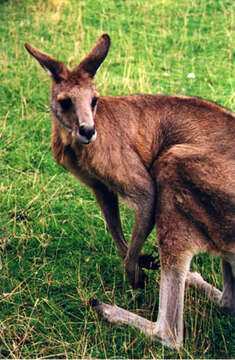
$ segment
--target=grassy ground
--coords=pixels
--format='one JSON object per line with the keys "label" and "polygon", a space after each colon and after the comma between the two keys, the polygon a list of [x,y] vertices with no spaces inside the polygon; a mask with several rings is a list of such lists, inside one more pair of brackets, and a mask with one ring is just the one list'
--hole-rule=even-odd
{"label": "grassy ground", "polygon": [[[50,147],[49,79],[24,49],[22,44],[26,41],[64,61],[72,67],[83,57],[103,32],[108,32],[113,40],[109,55],[97,76],[96,83],[101,94],[158,93],[197,95],[217,102],[234,110],[234,2],[230,0],[96,0],[8,0],[0,2],[0,217],[0,358],[207,358],[235,358],[234,322],[195,291],[187,289],[185,299],[185,347],[180,351],[173,351],[152,342],[134,329],[106,324],[89,306],[89,299],[94,297],[111,303],[115,303],[150,318],[157,318],[152,310],[157,309],[159,290],[159,273],[150,274],[151,286],[144,291],[132,291],[124,276],[121,263],[98,208],[90,192],[54,163]],[[220,265],[218,260],[206,255],[201,255],[195,258],[192,266],[202,272],[206,279],[221,287]],[[125,234],[129,238],[133,221],[132,215],[126,207],[122,205],[122,217]],[[156,241],[154,232],[146,245],[147,252]]]}

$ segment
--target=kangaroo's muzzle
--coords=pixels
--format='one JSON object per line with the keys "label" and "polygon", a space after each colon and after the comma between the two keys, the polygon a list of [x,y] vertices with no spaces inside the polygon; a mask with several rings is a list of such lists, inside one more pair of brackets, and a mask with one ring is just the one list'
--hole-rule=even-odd
{"label": "kangaroo's muzzle", "polygon": [[76,125],[73,127],[72,136],[77,138],[80,143],[86,145],[96,140],[97,134],[95,127],[88,127],[84,125],[81,125],[79,126]]}

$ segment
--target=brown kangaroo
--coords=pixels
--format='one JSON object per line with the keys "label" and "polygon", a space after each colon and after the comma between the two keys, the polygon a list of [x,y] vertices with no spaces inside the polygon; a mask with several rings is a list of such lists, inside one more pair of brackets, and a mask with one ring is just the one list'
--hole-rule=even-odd
{"label": "brown kangaroo", "polygon": [[[55,160],[91,188],[106,220],[110,232],[124,263],[125,272],[133,286],[143,286],[145,275],[141,268],[157,268],[158,265],[153,256],[140,254],[143,243],[156,223],[158,233],[161,268],[160,300],[158,318],[156,322],[152,322],[118,307],[105,304],[98,301],[93,301],[94,308],[110,322],[130,324],[140,329],[149,336],[172,348],[183,346],[183,322],[184,290],[186,281],[202,290],[217,304],[234,314],[235,310],[235,115],[228,110],[214,103],[195,97],[159,95],[138,95],[114,97],[99,97],[92,82],[96,72],[108,53],[110,42],[109,35],[103,34],[90,53],[73,71],[69,71],[64,64],[27,44],[25,46],[28,51],[51,76],[52,82],[50,103],[52,114],[52,149]],[[197,252],[209,252],[222,258],[223,293],[203,280],[200,274],[189,272],[191,259]],[[123,233],[119,214],[118,195],[134,210],[135,220],[130,245],[126,242]]]}

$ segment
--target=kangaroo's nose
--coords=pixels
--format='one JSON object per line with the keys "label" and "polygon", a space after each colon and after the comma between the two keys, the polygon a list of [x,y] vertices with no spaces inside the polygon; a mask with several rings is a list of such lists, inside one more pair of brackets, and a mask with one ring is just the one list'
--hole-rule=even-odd
{"label": "kangaroo's nose", "polygon": [[95,129],[94,127],[92,128],[86,127],[85,125],[81,125],[79,128],[79,134],[83,137],[84,137],[88,140],[90,140],[95,133]]}

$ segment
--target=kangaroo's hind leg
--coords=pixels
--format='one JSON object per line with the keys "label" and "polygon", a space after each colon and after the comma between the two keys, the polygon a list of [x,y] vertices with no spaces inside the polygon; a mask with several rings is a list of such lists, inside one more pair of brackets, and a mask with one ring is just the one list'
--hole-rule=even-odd
{"label": "kangaroo's hind leg", "polygon": [[222,292],[204,280],[200,274],[195,272],[189,272],[186,280],[188,283],[204,293],[208,298],[216,304],[221,307],[227,312],[235,316],[235,289],[234,264],[232,261],[234,259],[234,255],[231,259],[230,263],[226,260],[222,259],[223,283],[223,292]]}
{"label": "kangaroo's hind leg", "polygon": [[227,311],[232,313],[232,315],[235,315],[235,255],[228,257],[227,258],[222,260],[223,280],[223,292],[221,300],[221,306]]}
{"label": "kangaroo's hind leg", "polygon": [[194,272],[189,272],[187,275],[187,276],[186,280],[189,285],[193,286],[204,293],[208,298],[216,304],[219,305],[221,304],[222,292],[215,287],[210,284],[204,280],[200,273]]}
{"label": "kangaroo's hind leg", "polygon": [[178,159],[180,154],[182,159],[178,164],[178,172],[181,182],[185,184],[184,191],[179,190],[176,196],[176,206],[197,228],[204,240],[200,242],[201,251],[207,251],[219,255],[222,259],[223,281],[223,293],[208,283],[198,273],[189,273],[187,277],[187,281],[201,290],[213,301],[230,312],[234,313],[235,305],[235,249],[234,244],[235,222],[235,185],[234,180],[235,176],[234,167],[223,157],[217,154],[216,158],[210,153],[203,154],[195,152],[190,154],[190,146],[175,146],[173,155]]}
{"label": "kangaroo's hind leg", "polygon": [[[104,318],[113,323],[128,324],[142,330],[145,334],[167,346],[173,348],[182,346],[183,342],[183,319],[184,297],[185,282],[190,265],[191,260],[198,247],[194,245],[195,240],[198,234],[195,228],[187,218],[181,213],[177,207],[176,195],[178,194],[177,186],[180,180],[176,172],[171,172],[172,168],[176,168],[178,160],[170,157],[166,159],[167,163],[165,168],[164,164],[159,164],[158,175],[159,175],[158,190],[158,210],[156,216],[161,263],[161,273],[160,294],[159,309],[157,322],[152,322],[118,307],[104,304],[99,302],[93,302],[93,306]],[[136,243],[132,242],[134,246],[132,251],[136,250]],[[138,247],[142,245],[140,242],[137,247],[137,256],[139,252]]]}

